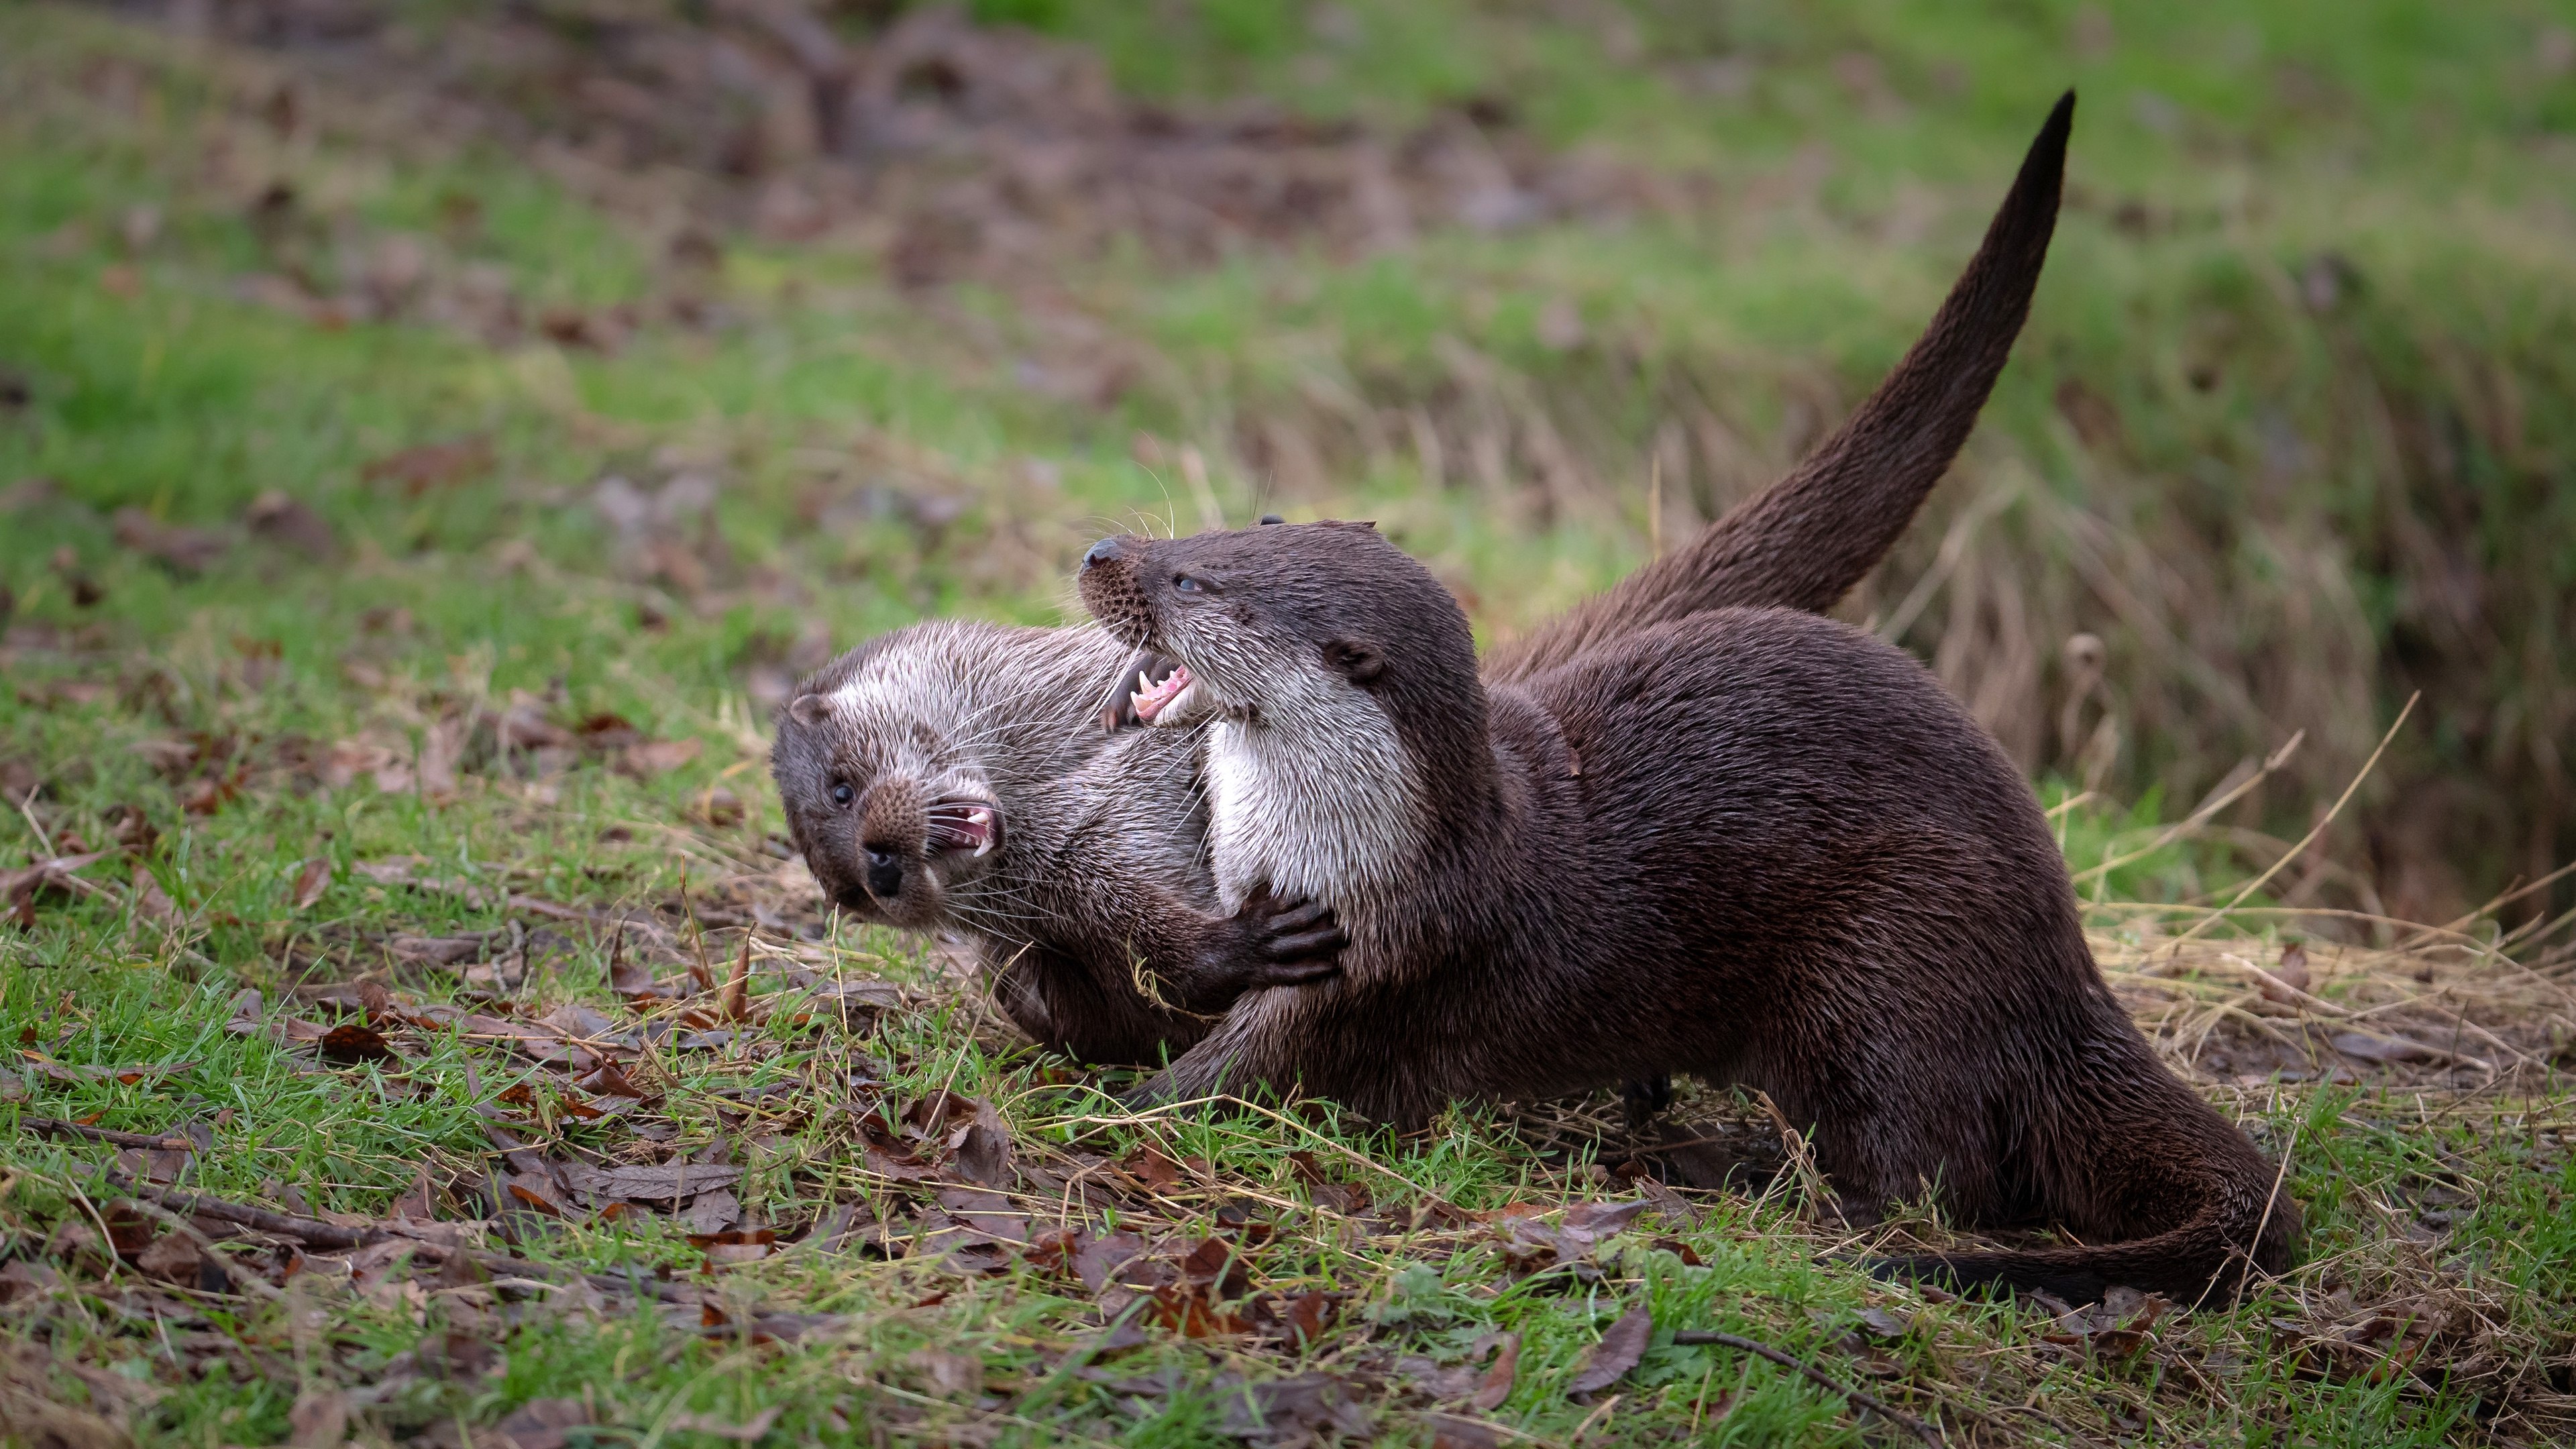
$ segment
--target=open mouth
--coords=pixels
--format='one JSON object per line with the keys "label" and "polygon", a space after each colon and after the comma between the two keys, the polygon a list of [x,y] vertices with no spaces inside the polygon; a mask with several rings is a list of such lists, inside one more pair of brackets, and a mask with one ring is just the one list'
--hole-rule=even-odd
{"label": "open mouth", "polygon": [[994,849],[1000,837],[1000,813],[990,802],[972,798],[942,800],[927,810],[927,848],[934,853],[969,852],[972,857],[982,857]]}
{"label": "open mouth", "polygon": [[1138,689],[1129,695],[1129,703],[1136,719],[1149,724],[1171,709],[1191,690],[1195,680],[1186,666],[1174,662],[1168,674],[1158,681],[1151,678],[1149,671],[1140,670],[1137,676]]}

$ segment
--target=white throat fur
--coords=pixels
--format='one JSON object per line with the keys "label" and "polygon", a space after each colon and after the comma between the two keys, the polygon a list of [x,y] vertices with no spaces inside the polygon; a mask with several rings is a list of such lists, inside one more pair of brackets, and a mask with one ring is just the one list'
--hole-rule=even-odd
{"label": "white throat fur", "polygon": [[1281,897],[1311,899],[1336,909],[1399,880],[1420,843],[1423,800],[1410,760],[1389,718],[1361,692],[1336,679],[1296,700],[1265,699],[1260,722],[1223,718],[1210,726],[1207,756],[1212,866],[1221,902],[1230,913],[1261,883]]}

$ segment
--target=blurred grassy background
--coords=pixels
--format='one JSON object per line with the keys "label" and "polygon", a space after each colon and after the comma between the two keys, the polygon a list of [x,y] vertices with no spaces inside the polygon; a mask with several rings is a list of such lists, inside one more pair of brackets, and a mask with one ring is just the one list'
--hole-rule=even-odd
{"label": "blurred grassy background", "polygon": [[[2067,214],[2028,334],[1960,468],[1886,570],[1849,608],[1926,658],[2036,775],[2171,819],[2304,730],[2293,760],[2221,819],[2209,845],[2242,869],[2269,866],[2349,781],[2410,694],[2425,700],[2343,817],[2275,882],[2285,898],[2442,919],[2576,855],[2567,753],[2576,742],[2576,287],[2576,8],[2563,4],[1545,3],[982,0],[990,52],[939,40],[888,83],[912,133],[848,120],[871,57],[937,18],[890,4],[183,2],[82,12],[13,4],[1,196],[0,356],[24,394],[0,423],[0,476],[57,479],[53,503],[23,494],[0,548],[21,623],[124,619],[148,635],[213,601],[326,658],[363,609],[399,595],[438,640],[491,650],[499,686],[581,676],[642,649],[701,713],[870,630],[937,609],[1053,618],[1071,553],[1112,523],[1369,511],[1444,571],[1489,635],[1520,628],[1769,479],[1858,399],[1929,314],[2053,94],[2082,92]],[[1225,145],[1283,174],[1363,152],[1415,170],[1409,221],[1354,229],[1290,180],[1209,226],[1107,204],[1106,174],[1131,198]],[[278,590],[279,565],[236,553],[192,579],[117,548],[110,512],[210,526],[274,488],[310,503],[369,562]],[[369,466],[408,446],[467,438],[489,458],[418,486]],[[1045,147],[1071,136],[1073,179],[1043,191]],[[1181,137],[1144,180],[1117,171],[1159,135]],[[96,611],[72,601],[80,569],[108,588]],[[2563,910],[2564,883],[2507,913]],[[596,493],[614,473],[645,513]]]}
{"label": "blurred grassy background", "polygon": [[[210,0],[0,5],[0,963],[0,1119],[19,1124],[0,1153],[0,1419],[49,1394],[162,1442],[279,1442],[345,1388],[360,1429],[480,1442],[531,1399],[576,1399],[608,1434],[996,1442],[1225,1443],[1233,1375],[1352,1369],[1527,1334],[1501,1430],[1550,1442],[1859,1442],[1863,1422],[1790,1369],[1659,1341],[1614,1416],[1563,1391],[1623,1302],[1761,1335],[1971,1433],[2080,1442],[2555,1443],[2573,1416],[2564,881],[2445,935],[2271,902],[2442,920],[2576,854],[2565,773],[2576,694],[2576,501],[2570,501],[2576,8],[2565,4],[1558,3],[986,0],[977,26],[928,8],[761,0]],[[767,705],[839,647],[929,613],[1065,618],[1073,558],[1111,527],[1193,528],[1281,512],[1372,516],[1441,571],[1490,639],[1527,626],[1769,480],[1875,384],[1943,295],[2051,98],[2081,89],[2067,209],[2030,328],[1955,476],[1851,612],[1923,656],[2042,781],[2110,977],[2172,1063],[2283,1159],[2312,1235],[2308,1265],[2238,1309],[2177,1315],[2124,1349],[2027,1305],[1933,1304],[1817,1259],[1851,1246],[1792,1190],[1710,1193],[1582,1292],[1501,1279],[1487,1238],[1319,1215],[1270,1118],[1099,1126],[1101,1077],[1016,1044],[926,942],[838,930],[788,850],[763,770]],[[836,1315],[831,1335],[764,1349],[615,1307],[484,1315],[450,1284],[328,1296],[328,1328],[200,1294],[174,1339],[148,1280],[82,1249],[109,1132],[203,1131],[190,1187],[372,1216],[418,1179],[445,1222],[503,1218],[490,1116],[532,1069],[452,1034],[397,1027],[405,1061],[340,1064],[275,1035],[363,983],[519,1015],[617,999],[608,961],[650,937],[667,972],[705,932],[716,961],[758,945],[768,1019],[735,1050],[672,1058],[669,1141],[541,1106],[506,1120],[573,1156],[740,1155],[748,1222],[796,1233],[835,1205],[940,1222],[852,1141],[852,1108],[970,1092],[1004,1112],[1025,1162],[1157,1143],[1207,1189],[1122,1223],[1215,1235],[1237,1190],[1287,1205],[1263,1282],[1347,1293],[1350,1327],[1280,1353],[1161,1336],[1120,1365],[1171,1374],[1152,1396],[1070,1373],[1098,1319],[1032,1263],[960,1282],[936,1254],[787,1253],[716,1269],[662,1213],[495,1226],[533,1258],[721,1284],[729,1300]],[[1319,1136],[1413,1182],[1389,1211],[1626,1194],[1605,1099],[1511,1114],[1462,1107],[1423,1137]],[[907,1007],[861,1025],[809,1022],[774,966],[901,980]],[[2313,850],[2283,862],[2418,690],[2406,728]],[[2172,826],[2298,735],[2301,749],[2197,831]],[[1383,1434],[1429,1438],[1418,1392],[1370,1386]],[[434,1370],[457,1334],[507,1349],[494,1377]],[[749,1087],[795,1126],[745,1141]]]}

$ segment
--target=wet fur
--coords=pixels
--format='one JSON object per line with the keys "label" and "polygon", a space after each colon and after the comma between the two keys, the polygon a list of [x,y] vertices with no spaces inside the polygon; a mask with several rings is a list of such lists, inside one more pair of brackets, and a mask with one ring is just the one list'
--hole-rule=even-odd
{"label": "wet fur", "polygon": [[[1379,768],[1320,771],[1283,799],[1218,801],[1208,827],[1227,892],[1347,854],[1350,811],[1408,812],[1390,857],[1319,880],[1351,940],[1335,980],[1250,994],[1147,1089],[1152,1101],[1251,1089],[1322,1094],[1397,1126],[1418,1125],[1452,1098],[1539,1098],[1678,1071],[1759,1088],[1812,1135],[1820,1164],[1847,1197],[1866,1203],[1936,1196],[1965,1224],[2055,1222],[2096,1246],[1900,1260],[1889,1271],[2037,1287],[2088,1300],[2116,1282],[2193,1299],[2287,1267],[2301,1224],[2259,1151],[2160,1064],[2104,984],[2084,941],[2066,869],[2030,789],[1991,740],[1913,659],[1841,624],[1782,609],[1732,609],[1582,634],[1562,651],[1542,642],[1481,681],[1462,615],[1427,570],[1363,527],[1322,525],[1121,542],[1084,571],[1085,597],[1113,630],[1188,663],[1221,719],[1209,729],[1211,771],[1245,760],[1330,757],[1337,739],[1400,741],[1404,789],[1389,789]],[[2023,174],[2062,151],[2068,106],[2060,104]],[[1239,807],[1268,812],[1259,831],[1228,818]]]}
{"label": "wet fur", "polygon": [[[1154,930],[1175,911],[1214,914],[1240,904],[1240,889],[1221,897],[1206,852],[1207,795],[1221,785],[1234,800],[1285,798],[1313,763],[1210,780],[1194,732],[1167,729],[1102,732],[1092,722],[1102,698],[1125,686],[1130,653],[1097,631],[1023,629],[944,621],[896,631],[851,651],[806,682],[779,717],[774,771],[795,840],[832,899],[862,920],[963,933],[987,961],[1002,1008],[1037,1041],[1093,1062],[1155,1062],[1206,1035],[1209,1020],[1147,1000],[1134,986],[1139,960],[1182,948]],[[1727,604],[1778,604],[1822,610],[1862,579],[1914,515],[1967,434],[2027,313],[2055,214],[2063,152],[2063,126],[2034,149],[1977,254],[1922,338],[1877,392],[1805,464],[1614,589],[1496,652],[1488,673],[1508,681],[1616,639],[1622,632]],[[1003,804],[1003,844],[970,882],[893,912],[866,894],[849,825],[824,794],[836,773],[865,786],[933,755],[949,770],[980,770]],[[870,707],[820,709],[808,701],[848,696],[856,683]],[[1324,878],[1292,877],[1300,887],[1330,897]],[[924,676],[939,687],[908,692]]]}
{"label": "wet fur", "polygon": [[[1819,1163],[1845,1195],[1865,1204],[1936,1196],[1964,1224],[2052,1222],[2099,1246],[1901,1265],[2090,1297],[2116,1282],[2194,1299],[2213,1284],[2233,1292],[2248,1258],[2268,1272],[2286,1267],[2300,1220],[2286,1200],[2266,1207],[2276,1175],[2250,1143],[2161,1065],[2102,981],[2083,939],[2072,889],[2038,804],[2007,758],[1913,659],[1844,625],[1793,611],[1729,609],[1643,630],[1513,685],[1479,686],[1447,593],[1393,546],[1350,530],[1304,529],[1166,543],[1142,563],[1216,574],[1240,611],[1215,622],[1156,607],[1156,644],[1188,662],[1203,630],[1305,654],[1351,632],[1382,642],[1405,690],[1352,688],[1344,707],[1383,713],[1440,799],[1393,888],[1357,887],[1336,902],[1350,942],[1338,980],[1250,995],[1150,1088],[1154,1101],[1260,1088],[1325,1095],[1383,1121],[1413,1127],[1452,1099],[1527,1099],[1681,1072],[1762,1089],[1813,1138]],[[1271,580],[1359,604],[1324,628],[1271,604]]]}

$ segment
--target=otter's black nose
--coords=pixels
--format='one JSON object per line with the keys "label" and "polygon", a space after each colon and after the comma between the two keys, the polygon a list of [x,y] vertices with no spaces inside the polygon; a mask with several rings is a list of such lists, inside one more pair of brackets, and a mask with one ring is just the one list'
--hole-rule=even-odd
{"label": "otter's black nose", "polygon": [[1083,557],[1082,566],[1085,570],[1118,560],[1123,556],[1118,538],[1108,537],[1095,542]]}
{"label": "otter's black nose", "polygon": [[903,886],[904,863],[898,855],[868,847],[865,851],[867,866],[865,876],[866,889],[881,902],[889,902],[899,895]]}

